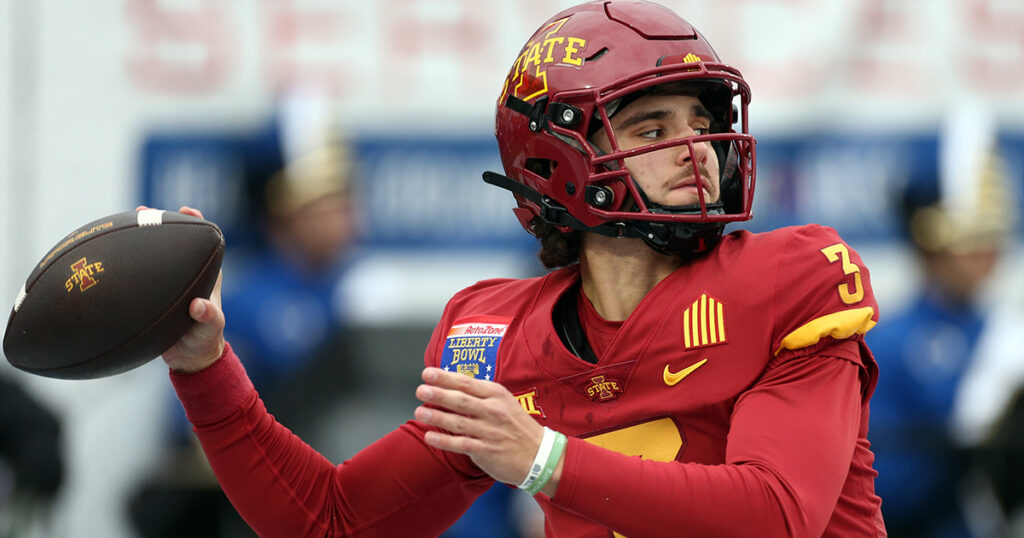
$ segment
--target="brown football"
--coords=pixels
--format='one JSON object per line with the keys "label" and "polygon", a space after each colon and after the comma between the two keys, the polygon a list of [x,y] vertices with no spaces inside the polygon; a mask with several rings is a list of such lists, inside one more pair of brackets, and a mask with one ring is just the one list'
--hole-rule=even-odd
{"label": "brown football", "polygon": [[62,239],[36,265],[15,300],[3,340],[3,349],[8,361],[19,369],[43,376],[67,379],[87,379],[111,376],[139,366],[162,354],[194,324],[187,311],[192,298],[210,296],[216,281],[224,253],[224,238],[219,228],[209,221],[178,213],[151,209],[112,215],[88,223]]}

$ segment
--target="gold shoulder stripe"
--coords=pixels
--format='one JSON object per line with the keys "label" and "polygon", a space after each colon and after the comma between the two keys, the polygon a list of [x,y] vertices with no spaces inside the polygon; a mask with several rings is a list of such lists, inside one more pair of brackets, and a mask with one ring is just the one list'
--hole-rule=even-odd
{"label": "gold shoulder stripe", "polygon": [[876,323],[872,319],[875,310],[871,307],[846,310],[834,313],[814,319],[793,331],[784,338],[773,354],[777,355],[784,349],[795,350],[800,349],[816,344],[823,337],[828,336],[837,339],[844,339],[856,334],[863,334],[869,331]]}

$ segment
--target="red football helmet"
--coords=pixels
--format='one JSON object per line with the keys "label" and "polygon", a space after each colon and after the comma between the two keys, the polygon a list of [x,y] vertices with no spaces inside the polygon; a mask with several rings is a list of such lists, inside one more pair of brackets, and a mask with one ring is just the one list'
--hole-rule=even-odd
{"label": "red football helmet", "polygon": [[[658,251],[682,256],[703,253],[719,241],[726,222],[750,220],[755,174],[755,139],[748,133],[747,110],[751,91],[738,70],[721,63],[713,48],[695,28],[666,7],[643,1],[593,1],[562,11],[543,24],[526,43],[507,76],[496,109],[495,132],[506,176],[487,171],[484,180],[512,191],[518,200],[517,216],[526,229],[535,215],[565,230],[578,229],[619,237],[640,237]],[[664,206],[651,202],[626,169],[625,158],[674,146],[688,146],[692,155],[695,143],[712,143],[720,164],[720,199],[707,204],[701,196],[699,202],[686,206]],[[710,132],[621,151],[610,128],[610,118],[634,99],[666,83],[687,84],[713,116]],[[603,126],[612,150],[606,154],[588,139]]]}

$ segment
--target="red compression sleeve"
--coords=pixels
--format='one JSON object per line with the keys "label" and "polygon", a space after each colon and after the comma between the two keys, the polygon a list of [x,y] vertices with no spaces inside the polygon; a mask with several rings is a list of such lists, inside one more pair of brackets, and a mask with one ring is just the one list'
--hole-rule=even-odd
{"label": "red compression sleeve", "polygon": [[172,381],[221,486],[239,513],[261,537],[438,535],[454,521],[476,497],[493,483],[490,479],[468,476],[423,442],[423,430],[414,422],[407,423],[337,467],[277,422],[267,412],[234,353],[227,347],[221,359],[205,370],[192,374],[171,373]]}
{"label": "red compression sleeve", "polygon": [[552,503],[629,536],[749,536],[755,528],[759,536],[820,536],[825,529],[843,486],[858,435],[862,402],[858,366],[844,359],[815,356],[790,361],[771,370],[758,384],[740,398],[734,410],[725,465],[649,461],[622,455],[573,438],[568,445],[563,473]]}

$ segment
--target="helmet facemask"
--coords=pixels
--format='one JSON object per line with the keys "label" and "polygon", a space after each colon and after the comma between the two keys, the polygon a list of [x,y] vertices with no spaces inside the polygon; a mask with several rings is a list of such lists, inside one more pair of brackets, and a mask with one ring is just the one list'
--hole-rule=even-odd
{"label": "helmet facemask", "polygon": [[[725,79],[693,77],[693,68],[684,70],[668,67],[668,72],[640,81],[626,81],[617,88],[607,89],[595,101],[587,131],[587,145],[580,145],[578,136],[560,133],[558,124],[551,127],[552,133],[578,149],[587,161],[590,174],[586,180],[587,200],[593,211],[620,227],[614,235],[641,238],[652,248],[662,253],[687,257],[702,254],[718,243],[726,222],[748,219],[753,185],[753,169],[741,170],[741,164],[752,167],[753,138],[732,131],[733,124],[747,125],[740,111],[745,111],[749,96],[745,87]],[[683,205],[658,204],[652,200],[628,170],[626,159],[685,145],[689,156],[698,154],[695,146],[709,142],[718,162],[718,177],[708,178],[700,163],[690,163],[698,186],[705,181],[717,182],[718,196],[706,201],[703,189],[698,188],[697,201]],[[659,140],[644,146],[621,149],[612,126],[614,117],[639,99],[651,95],[688,95],[698,99],[709,121],[708,132],[666,140]],[[603,130],[610,151],[600,149],[593,138]],[[740,163],[743,154],[748,155],[746,163]],[[742,181],[749,170],[749,182]],[[608,228],[590,231],[607,232]]]}
{"label": "helmet facemask", "polygon": [[[750,219],[754,184],[755,142],[748,132],[747,111],[751,92],[738,70],[721,63],[716,53],[698,31],[669,9],[649,2],[587,2],[559,13],[541,26],[526,44],[510,70],[497,102],[494,129],[506,175],[485,172],[484,181],[513,191],[519,204],[514,213],[528,231],[539,218],[563,232],[577,230],[617,237],[642,238],[659,252],[683,256],[698,255],[715,246],[727,222]],[[637,99],[677,86],[684,85],[694,92],[712,120],[710,130],[686,133],[672,130],[673,141],[651,132],[622,145],[611,136],[608,144],[598,147],[591,136],[598,130],[611,134],[612,119]],[[685,166],[685,155],[706,154],[713,148],[719,165],[717,177],[711,178],[679,168],[670,172],[669,160],[644,154],[672,148]],[[657,173],[684,183],[675,187],[654,182],[659,191],[644,192],[627,167],[627,158],[631,165],[649,166],[640,178],[648,182]],[[719,188],[718,199],[702,199],[699,187],[694,197],[684,195],[696,174],[698,183]]]}

